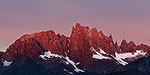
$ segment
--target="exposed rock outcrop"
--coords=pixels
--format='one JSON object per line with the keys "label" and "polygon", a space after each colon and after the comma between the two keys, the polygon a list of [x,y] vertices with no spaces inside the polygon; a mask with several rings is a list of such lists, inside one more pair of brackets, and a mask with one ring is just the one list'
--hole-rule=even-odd
{"label": "exposed rock outcrop", "polygon": [[[118,65],[114,62],[116,62],[115,56],[116,58],[116,53],[133,53],[133,54],[137,51],[135,50],[140,50],[144,52],[146,52],[147,56],[150,54],[150,46],[142,44],[141,45],[137,45],[132,41],[129,42],[129,43],[125,40],[123,39],[121,43],[121,46],[119,46],[117,42],[114,43],[112,35],[106,36],[101,30],[100,32],[95,28],[90,29],[88,26],[82,26],[78,23],[76,23],[76,26],[72,28],[72,32],[70,37],[66,37],[65,35],[57,34],[53,31],[52,30],[48,31],[30,34],[23,35],[22,37],[18,39],[11,45],[9,47],[6,52],[7,53],[0,53],[0,58],[10,61],[12,61],[16,59],[17,57],[21,55],[26,56],[32,59],[37,60],[39,57],[39,55],[43,55],[46,52],[50,51],[51,53],[60,55],[65,57],[67,56],[73,61],[76,63],[80,63],[77,66],[82,69],[87,69],[92,66],[91,65],[95,64],[100,65],[97,63],[104,61],[109,59],[102,60],[92,59],[94,58],[93,55],[101,55],[105,57],[111,58],[112,59],[108,61],[111,62],[112,62],[116,65]],[[99,61],[95,63],[94,63],[91,61]]]}

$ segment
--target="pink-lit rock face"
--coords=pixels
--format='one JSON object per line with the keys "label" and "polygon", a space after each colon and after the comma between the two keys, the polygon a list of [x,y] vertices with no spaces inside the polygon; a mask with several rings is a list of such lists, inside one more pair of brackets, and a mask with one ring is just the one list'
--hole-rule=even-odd
{"label": "pink-lit rock face", "polygon": [[38,53],[43,54],[43,52],[48,51],[52,51],[50,52],[56,53],[61,55],[65,55],[64,54],[63,50],[64,52],[67,48],[68,38],[66,36],[62,35],[60,37],[59,33],[57,36],[54,31],[47,31],[45,32],[35,33],[30,35],[28,34],[27,34],[23,36],[14,43],[7,49],[6,53],[8,57],[8,59],[10,59],[16,57],[21,54],[21,55],[25,55],[30,57],[32,58],[36,58],[38,57]]}
{"label": "pink-lit rock face", "polygon": [[111,58],[116,57],[115,53],[129,53],[127,52],[133,53],[137,51],[135,50],[142,50],[142,51],[147,53],[148,56],[150,53],[149,48],[150,50],[150,47],[147,45],[142,45],[144,44],[138,45],[137,45],[132,41],[129,42],[129,43],[125,40],[122,41],[121,46],[118,46],[117,42],[114,43],[112,35],[106,36],[102,31],[98,32],[99,31],[95,28],[90,29],[88,26],[82,26],[78,23],[76,23],[76,26],[72,28],[72,32],[70,37],[66,37],[65,35],[55,34],[55,32],[51,30],[49,31],[42,32],[30,34],[27,34],[18,39],[11,45],[9,47],[6,52],[7,53],[1,53],[1,55],[0,57],[5,59],[8,60],[13,60],[20,55],[28,56],[29,57],[33,59],[37,59],[39,56],[40,55],[45,53],[43,52],[47,52],[49,51],[52,53],[60,55],[65,57],[66,55],[76,63],[80,62],[79,66],[82,68],[88,67],[87,66],[87,64],[91,63],[92,58],[94,54],[100,53],[100,49],[101,49],[104,51],[102,52],[107,54],[101,54],[104,56],[110,57]]}

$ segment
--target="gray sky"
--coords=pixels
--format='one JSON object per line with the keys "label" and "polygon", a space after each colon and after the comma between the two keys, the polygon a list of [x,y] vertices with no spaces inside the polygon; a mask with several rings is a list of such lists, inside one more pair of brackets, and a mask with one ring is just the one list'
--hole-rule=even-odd
{"label": "gray sky", "polygon": [[150,8],[149,10],[150,4],[150,0],[0,0],[0,35],[1,33],[0,40],[0,50],[4,50],[17,39],[21,36],[27,33],[40,32],[38,31],[49,30],[53,30],[57,33],[59,33],[63,34],[67,36],[70,36],[72,27],[74,26],[77,21],[83,25],[86,25],[90,27],[95,27],[99,30],[103,30],[103,32],[107,35],[112,34],[114,38],[114,40],[120,42],[124,38],[129,41],[129,40],[133,40],[134,41],[138,44],[143,43],[150,44],[149,37],[150,39],[149,31],[150,33]]}

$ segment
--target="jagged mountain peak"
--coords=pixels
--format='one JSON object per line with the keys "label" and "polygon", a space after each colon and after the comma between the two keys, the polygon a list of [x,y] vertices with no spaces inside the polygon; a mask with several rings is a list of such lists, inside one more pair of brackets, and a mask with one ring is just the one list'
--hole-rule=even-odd
{"label": "jagged mountain peak", "polygon": [[75,26],[77,28],[81,28],[83,26],[79,25],[81,24],[77,22]]}
{"label": "jagged mountain peak", "polygon": [[[67,37],[63,35],[57,34],[57,36],[53,30],[45,31],[40,32],[31,34],[26,34],[24,35],[20,38],[13,44],[9,47],[7,52],[11,51],[15,48],[16,49],[18,49],[17,47],[21,45],[21,47],[19,47],[21,51],[22,54],[23,52],[24,45],[26,49],[26,45],[24,44],[32,44],[39,43],[37,44],[43,47],[42,49],[46,49],[44,50],[47,51],[54,49],[53,51],[57,54],[57,49],[59,51],[58,53],[63,55],[63,51],[61,50],[63,47],[65,52],[68,49],[72,50],[73,47],[73,50],[79,50],[85,47],[89,49],[90,47],[94,47],[98,52],[98,48],[99,48],[103,49],[106,53],[115,55],[115,52],[121,51],[126,52],[135,52],[136,47],[137,48],[134,42],[132,41],[129,42],[129,43],[124,39],[122,40],[121,45],[119,48],[118,44],[114,43],[113,38],[111,34],[107,37],[108,36],[105,36],[102,30],[99,33],[98,31],[95,27],[91,29],[87,26],[81,26],[80,23],[76,23],[75,27],[72,28],[72,33],[70,37]],[[15,49],[12,53],[17,53]],[[35,49],[33,48],[28,48],[31,49]],[[21,41],[23,42],[18,42]],[[33,44],[32,46],[34,47]],[[27,48],[26,50],[28,50]],[[55,52],[54,50],[56,50]],[[51,47],[52,46],[54,47]],[[139,46],[138,47],[139,49]],[[58,48],[55,48],[56,47]],[[122,50],[119,50],[120,49]]]}
{"label": "jagged mountain peak", "polygon": [[105,36],[102,30],[100,30],[99,34],[103,37],[105,37]]}
{"label": "jagged mountain peak", "polygon": [[[66,58],[71,59],[71,62],[78,63],[78,68],[83,69],[90,69],[93,67],[89,65],[99,64],[102,68],[102,65],[98,62],[103,62],[108,61],[109,64],[106,65],[114,64],[117,65],[124,65],[141,57],[144,57],[145,55],[149,55],[150,51],[149,53],[150,47],[147,45],[137,45],[132,41],[129,42],[129,43],[125,40],[123,39],[120,47],[117,43],[117,42],[114,43],[112,35],[106,36],[102,31],[98,31],[95,27],[91,29],[87,26],[83,26],[78,23],[76,23],[75,28],[73,25],[72,32],[72,33],[70,37],[66,37],[65,35],[60,35],[60,33],[56,34],[53,30],[38,32],[39,33],[27,34],[23,35],[22,37],[18,39],[7,49],[6,53],[3,53],[2,57],[1,55],[0,57],[6,60],[11,61],[15,60],[17,57],[21,55],[26,56],[34,60],[40,59],[39,58],[39,56],[42,55],[46,56],[49,55],[45,53],[50,52],[51,55],[56,57],[57,58],[61,58],[62,61],[67,60]],[[45,59],[50,58],[48,57],[46,58],[42,57]]]}
{"label": "jagged mountain peak", "polygon": [[[150,46],[143,44],[137,45],[132,41],[127,42],[125,39],[123,39],[120,46],[118,44],[116,40],[115,44],[111,34],[108,36],[105,35],[102,30],[98,31],[95,27],[91,29],[87,26],[83,26],[78,23],[76,23],[76,24],[72,29],[72,33],[68,38],[64,35],[59,33],[57,34],[52,30],[39,32],[31,34],[26,34],[21,37],[15,41],[12,45],[10,45],[6,52],[2,52],[0,53],[0,57],[5,65],[7,65],[4,63],[9,63],[9,64],[13,63],[13,61],[17,60],[18,57],[23,56],[28,57],[28,58],[37,62],[36,64],[40,62],[40,66],[42,63],[49,64],[53,64],[57,65],[58,63],[66,67],[66,65],[72,68],[72,72],[69,72],[67,68],[62,67],[59,65],[60,69],[64,68],[63,72],[65,71],[71,73],[71,74],[77,72],[101,72],[113,70],[121,67],[128,64],[129,63],[142,57],[149,56],[150,52]],[[57,64],[55,64],[56,62],[57,60]],[[45,66],[43,67],[47,67],[47,65]]]}

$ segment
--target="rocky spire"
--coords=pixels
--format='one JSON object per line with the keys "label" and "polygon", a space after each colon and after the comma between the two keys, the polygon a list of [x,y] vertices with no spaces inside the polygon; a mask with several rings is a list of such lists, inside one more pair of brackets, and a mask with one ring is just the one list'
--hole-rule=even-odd
{"label": "rocky spire", "polygon": [[95,27],[91,29],[91,32],[92,38],[96,41],[94,42],[99,41],[99,37],[97,29]]}
{"label": "rocky spire", "polygon": [[105,37],[105,36],[102,30],[99,32],[99,33],[101,37]]}
{"label": "rocky spire", "polygon": [[113,38],[111,34],[110,34],[108,38],[107,38],[109,42],[114,43],[113,40]]}
{"label": "rocky spire", "polygon": [[126,52],[127,50],[127,46],[128,44],[126,40],[124,38],[121,43],[121,46],[120,47],[122,52]]}
{"label": "rocky spire", "polygon": [[81,23],[76,23],[76,26],[75,27],[77,31],[83,27],[79,24]]}

